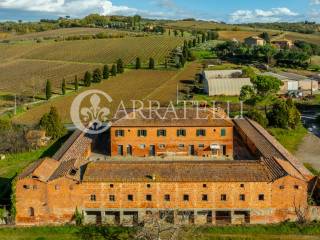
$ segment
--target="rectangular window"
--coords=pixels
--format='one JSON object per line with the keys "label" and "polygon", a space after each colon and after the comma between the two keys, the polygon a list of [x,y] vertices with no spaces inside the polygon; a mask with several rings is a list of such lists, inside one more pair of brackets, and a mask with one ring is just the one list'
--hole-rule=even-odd
{"label": "rectangular window", "polygon": [[90,200],[92,201],[96,201],[96,194],[95,196],[94,194],[90,196]]}
{"label": "rectangular window", "polygon": [[294,189],[297,189],[295,190],[299,189],[299,185],[294,185]]}
{"label": "rectangular window", "polygon": [[118,156],[123,156],[123,145],[118,145],[117,150]]}
{"label": "rectangular window", "polygon": [[183,196],[183,201],[189,201],[189,195],[185,194]]}
{"label": "rectangular window", "polygon": [[186,130],[184,129],[178,129],[177,132],[177,136],[180,137],[185,137],[186,135]]}
{"label": "rectangular window", "polygon": [[164,129],[161,129],[157,130],[157,136],[160,137],[165,137],[166,135],[166,130]]}
{"label": "rectangular window", "polygon": [[171,195],[167,194],[165,195],[164,196],[164,200],[166,201],[170,201],[170,196]]}
{"label": "rectangular window", "polygon": [[164,144],[159,144],[159,149],[165,149],[166,145]]}
{"label": "rectangular window", "polygon": [[203,194],[202,197],[202,201],[208,201],[208,195],[207,194]]}
{"label": "rectangular window", "polygon": [[227,136],[226,135],[226,129],[222,128],[224,129],[221,129],[221,135],[220,133],[221,137]]}
{"label": "rectangular window", "polygon": [[146,145],[145,144],[141,144],[139,145],[140,149],[145,149],[146,147]]}
{"label": "rectangular window", "polygon": [[197,129],[196,134],[197,137],[202,137],[206,136],[206,130],[204,129]]}
{"label": "rectangular window", "polygon": [[129,201],[133,201],[133,195],[129,194],[127,198],[128,200]]}
{"label": "rectangular window", "polygon": [[264,201],[264,194],[259,194],[258,198],[260,202],[261,201]]}
{"label": "rectangular window", "polygon": [[115,132],[115,136],[118,137],[124,137],[125,132],[123,131],[125,130],[116,130]]}
{"label": "rectangular window", "polygon": [[204,144],[199,144],[199,146],[198,147],[203,149],[204,148]]}
{"label": "rectangular window", "polygon": [[148,195],[150,194],[146,195],[146,200],[148,201],[152,201],[152,195]]}
{"label": "rectangular window", "polygon": [[142,129],[138,130],[138,137],[147,137],[147,130],[140,130]]}
{"label": "rectangular window", "polygon": [[180,150],[184,150],[185,146],[184,144],[179,144],[178,147]]}
{"label": "rectangular window", "polygon": [[111,202],[115,202],[115,195],[109,195],[109,201]]}
{"label": "rectangular window", "polygon": [[225,194],[221,194],[221,201],[227,201],[227,195]]}
{"label": "rectangular window", "polygon": [[240,194],[239,199],[241,201],[245,201],[245,195],[244,194]]}

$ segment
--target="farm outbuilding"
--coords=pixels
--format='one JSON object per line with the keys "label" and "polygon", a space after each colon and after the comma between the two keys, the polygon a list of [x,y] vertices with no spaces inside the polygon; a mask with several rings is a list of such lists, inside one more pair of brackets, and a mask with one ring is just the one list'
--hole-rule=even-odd
{"label": "farm outbuilding", "polygon": [[303,96],[313,94],[313,93],[318,91],[319,89],[318,85],[318,81],[304,76],[292,73],[284,72],[275,73],[271,72],[267,72],[262,74],[262,75],[271,76],[275,77],[282,81],[284,84],[281,88],[279,93],[282,94],[286,94],[292,92],[296,92]]}
{"label": "farm outbuilding", "polygon": [[204,88],[206,93],[210,96],[226,95],[227,96],[236,96],[240,95],[241,88],[246,85],[252,85],[249,78],[242,78],[241,76],[242,74],[242,70],[221,70],[219,71],[204,71],[203,75],[204,77]]}

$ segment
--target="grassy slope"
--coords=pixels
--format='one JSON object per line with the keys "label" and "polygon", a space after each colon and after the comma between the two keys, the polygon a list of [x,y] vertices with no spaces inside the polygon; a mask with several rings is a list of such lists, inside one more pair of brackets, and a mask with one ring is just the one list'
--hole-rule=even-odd
{"label": "grassy slope", "polygon": [[269,130],[274,137],[288,150],[292,153],[294,153],[297,149],[299,145],[307,133],[307,131],[303,126],[299,126],[298,128],[294,130],[290,130],[274,128],[270,128]]}
{"label": "grassy slope", "polygon": [[[109,94],[113,99],[110,110],[115,111],[122,99],[126,103],[133,99],[142,100],[146,98],[149,94],[175,75],[178,72],[174,71],[146,70],[127,70],[125,73],[111,78],[107,80],[103,80],[102,83],[93,85],[89,88],[83,88],[82,91],[93,89],[99,89]],[[70,107],[73,100],[77,94],[76,93],[72,93],[66,96],[56,98],[51,100],[47,103],[34,107],[27,112],[15,118],[15,122],[30,124],[38,122],[42,115],[47,112],[51,105],[56,107],[62,119],[66,122],[70,122]]]}

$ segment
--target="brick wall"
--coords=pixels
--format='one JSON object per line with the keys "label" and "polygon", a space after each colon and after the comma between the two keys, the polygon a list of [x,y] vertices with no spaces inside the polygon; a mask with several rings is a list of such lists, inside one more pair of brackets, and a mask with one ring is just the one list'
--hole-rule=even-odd
{"label": "brick wall", "polygon": [[[233,157],[233,127],[225,127],[226,131],[226,136],[221,136],[221,131],[222,127],[197,127],[199,128],[191,127],[183,127],[179,128],[175,127],[155,127],[139,128],[135,127],[129,128],[121,128],[111,127],[111,156],[118,156],[118,145],[122,145],[124,155],[127,155],[127,146],[132,145],[132,152],[133,156],[144,157],[149,155],[150,145],[155,145],[155,149],[156,155],[159,155],[167,153],[175,153],[178,155],[188,155],[188,149],[190,145],[194,145],[195,155],[202,156],[211,156],[212,154],[210,147],[211,144],[226,145],[226,156]],[[147,137],[138,137],[136,132],[140,129],[147,130]],[[166,129],[166,137],[157,137],[157,129]],[[186,129],[186,137],[177,137],[177,129]],[[197,129],[202,129],[206,130],[206,136],[201,137],[196,135]],[[116,137],[115,132],[118,130],[124,130],[124,137]],[[217,156],[223,156],[222,147]],[[179,144],[183,144],[185,148],[179,148]],[[204,148],[200,148],[198,144],[204,144]],[[165,145],[165,148],[161,148],[160,145]],[[140,145],[145,145],[144,150]]]}
{"label": "brick wall", "polygon": [[[217,182],[213,183],[203,182],[178,182],[174,183],[170,182],[118,183],[86,182],[78,184],[74,181],[66,178],[62,178],[48,183],[43,183],[33,179],[22,179],[17,182],[16,191],[16,206],[17,210],[16,223],[20,225],[36,225],[53,223],[58,224],[67,223],[71,221],[76,208],[80,210],[85,209],[99,209],[103,210],[122,209],[170,209],[241,210],[246,210],[251,212],[251,223],[258,223],[277,222],[285,220],[289,218],[295,219],[296,215],[294,210],[295,206],[305,207],[307,202],[306,183],[300,180],[288,176],[272,183],[260,182],[243,183],[233,182]],[[170,201],[165,201],[164,196],[170,194]],[[114,195],[115,201],[109,201],[109,195]],[[221,200],[221,194],[226,194],[226,201]],[[34,216],[30,216],[30,210],[31,206],[34,210]],[[151,195],[153,200],[147,201],[146,195]],[[184,195],[189,195],[189,201],[184,201]],[[133,195],[133,201],[128,200],[128,195]],[[240,200],[240,194],[245,196],[245,200]],[[91,200],[91,195],[95,195],[95,201]],[[203,195],[207,195],[207,201],[203,200]],[[264,195],[263,200],[259,199],[260,194]],[[26,190],[25,185],[31,186]],[[113,187],[109,186],[113,183]],[[36,189],[32,188],[36,185]]]}

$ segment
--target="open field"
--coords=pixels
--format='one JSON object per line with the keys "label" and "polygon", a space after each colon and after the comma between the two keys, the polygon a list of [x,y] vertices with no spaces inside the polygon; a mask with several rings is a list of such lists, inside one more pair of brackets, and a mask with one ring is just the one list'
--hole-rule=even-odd
{"label": "open field", "polygon": [[313,56],[311,60],[312,65],[313,64],[320,65],[320,56]]}
{"label": "open field", "polygon": [[60,90],[61,83],[63,78],[70,83],[74,82],[75,75],[77,75],[80,81],[86,70],[93,70],[98,67],[102,69],[102,64],[95,64],[77,63],[58,61],[26,60],[28,59],[18,59],[18,60],[10,62],[6,64],[0,64],[0,91],[2,91],[20,94],[29,95],[35,93],[42,95],[44,91],[45,84],[47,80],[51,81],[53,91]]}
{"label": "open field", "polygon": [[148,61],[150,57],[154,58],[158,63],[163,63],[166,56],[175,48],[183,43],[183,38],[156,36],[152,36],[148,37],[130,37],[118,39],[102,39],[92,40],[68,41],[46,44],[22,56],[29,59],[54,60],[93,63],[112,63],[121,58],[125,64],[132,63],[139,56],[143,62]]}
{"label": "open field", "polygon": [[78,27],[80,28],[63,28],[54,30],[50,30],[41,32],[37,32],[24,34],[13,34],[2,37],[8,40],[31,40],[44,38],[54,38],[58,37],[62,38],[70,36],[81,35],[92,35],[100,33],[104,33],[112,35],[135,35],[135,33],[133,32],[117,30],[112,29],[94,28]]}
{"label": "open field", "polygon": [[[114,112],[122,99],[126,103],[133,99],[143,100],[153,91],[158,88],[169,79],[175,76],[177,73],[176,71],[142,70],[128,70],[123,74],[119,75],[106,80],[99,84],[95,84],[88,88],[83,89],[82,91],[92,89],[98,89],[104,91],[110,95],[113,99],[110,109]],[[34,107],[25,113],[15,118],[15,122],[30,124],[37,123],[43,114],[47,112],[50,106],[55,106],[64,122],[70,122],[70,118],[69,113],[71,104],[76,95],[77,94],[73,93],[66,96],[53,99],[47,103]]]}
{"label": "open field", "polygon": [[278,36],[278,37],[273,38],[272,40],[277,39],[288,39],[293,41],[300,40],[305,41],[310,43],[319,44],[320,42],[320,35],[319,33],[311,34],[306,34],[291,32],[287,32],[283,34]]}
{"label": "open field", "polygon": [[[195,75],[201,71],[201,64],[197,62],[193,62],[186,65],[186,66],[183,70],[179,71],[176,75],[164,82],[156,89],[149,94],[145,99],[150,100],[156,100],[160,101],[161,105],[165,105],[164,106],[168,105],[169,101],[175,101],[177,98],[177,90],[181,91],[185,88],[185,83],[187,83],[194,80],[195,79]],[[179,98],[179,100],[183,100],[181,99]]]}
{"label": "open field", "polygon": [[241,30],[253,30],[253,28],[248,27],[244,26],[240,26],[230,25],[214,22],[202,21],[176,21],[172,22],[169,22],[164,25],[170,28],[181,28],[191,30],[189,29],[206,30],[216,29],[225,30],[230,30],[234,29]]}
{"label": "open field", "polygon": [[242,41],[246,38],[252,36],[256,36],[261,34],[263,32],[259,31],[219,31],[219,39],[224,40],[228,40],[237,39],[238,41]]}

